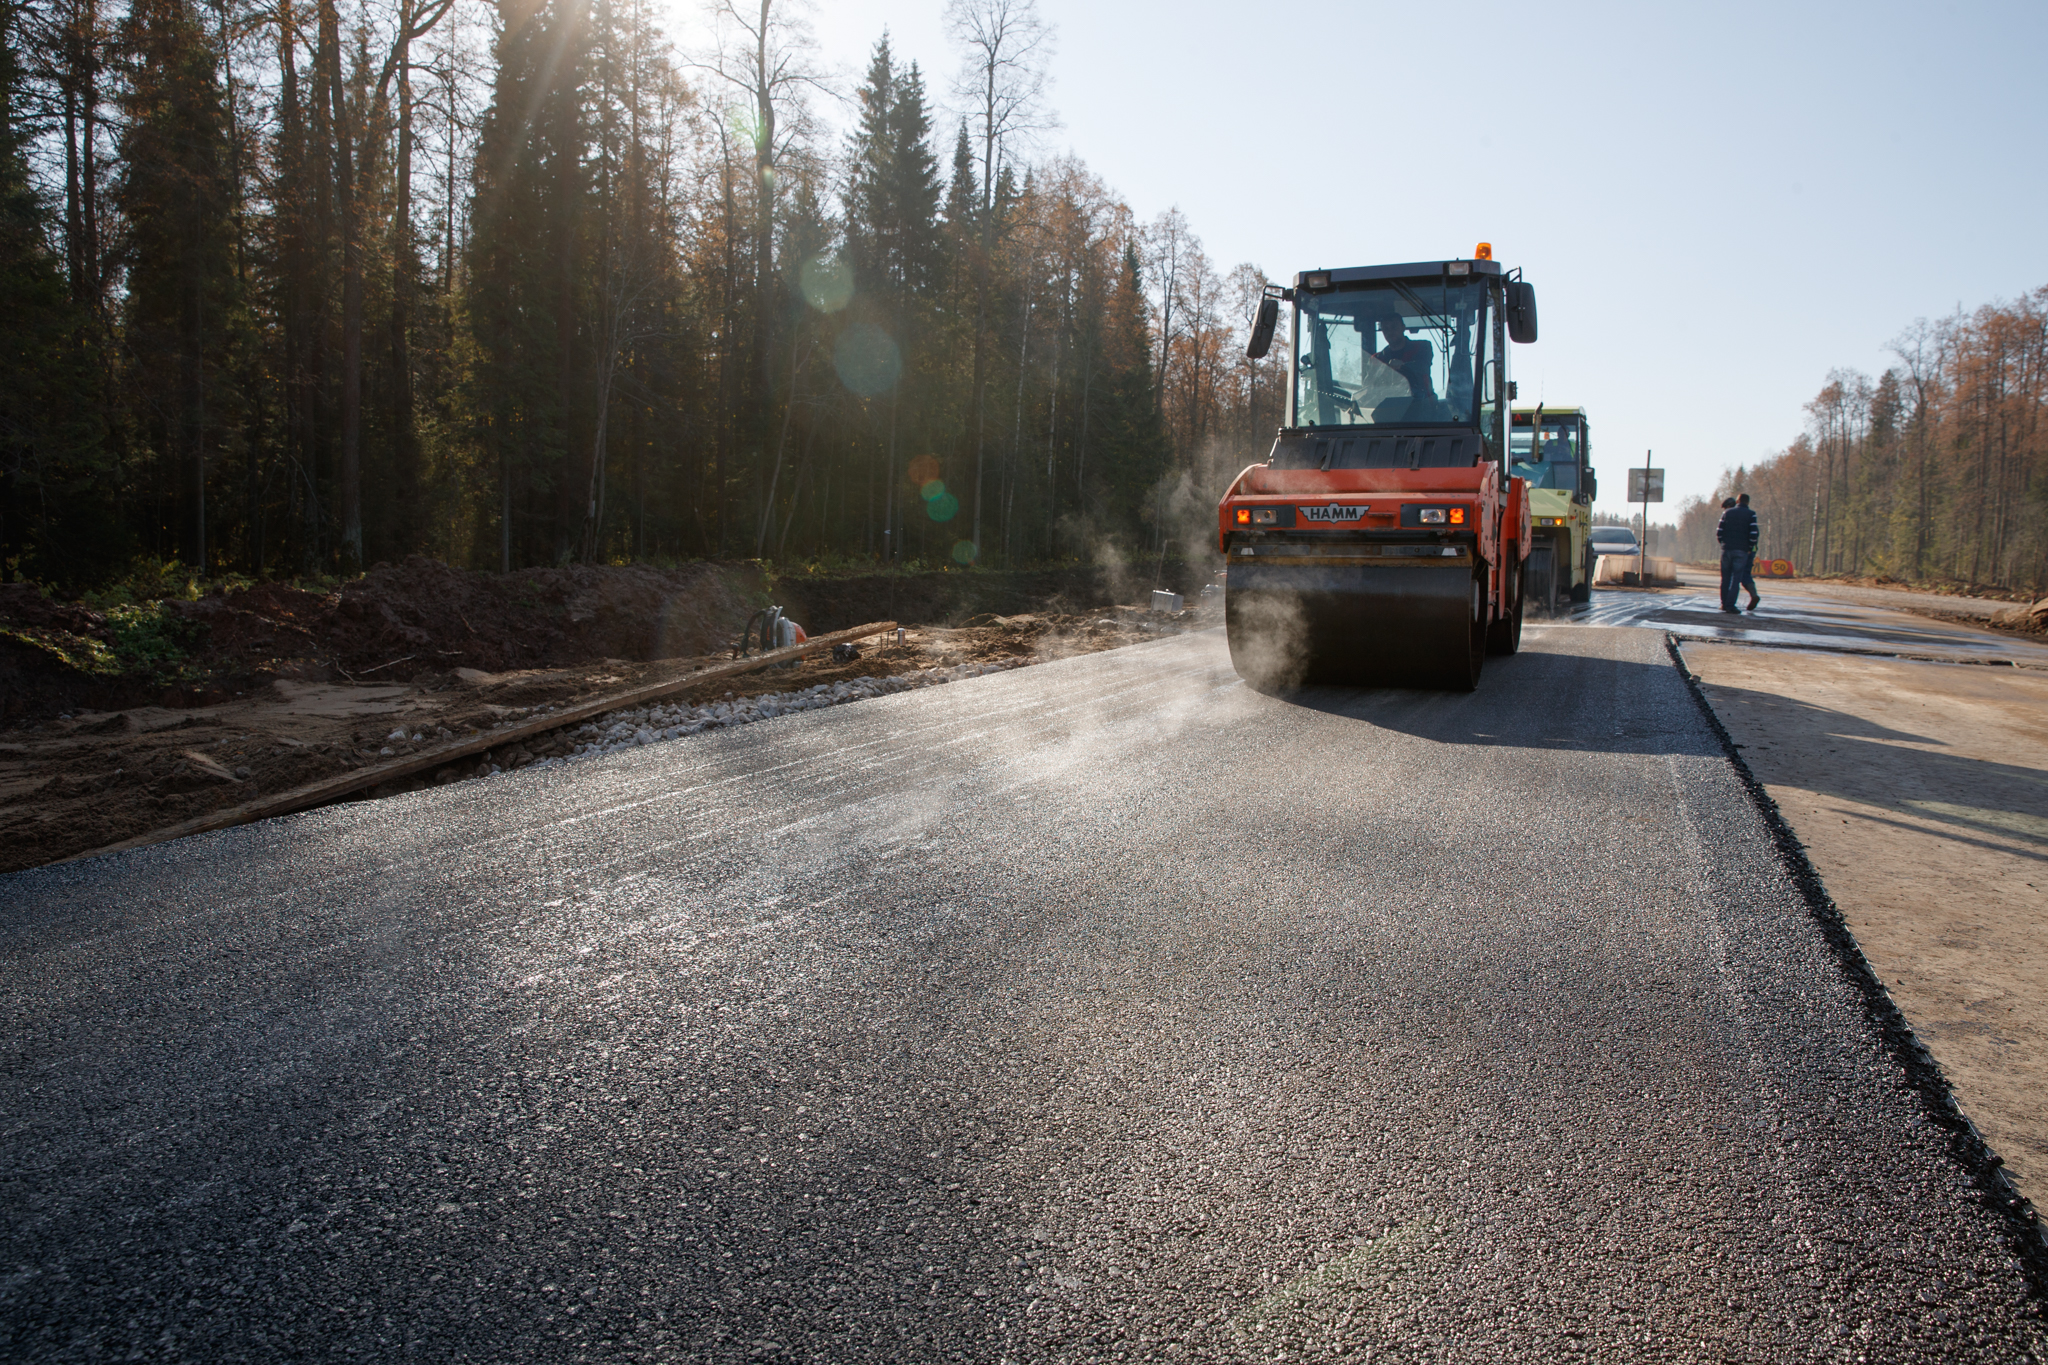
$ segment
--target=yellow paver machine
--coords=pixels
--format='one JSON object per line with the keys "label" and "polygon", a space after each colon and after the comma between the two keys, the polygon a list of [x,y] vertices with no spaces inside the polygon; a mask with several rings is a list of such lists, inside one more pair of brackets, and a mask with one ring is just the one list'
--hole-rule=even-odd
{"label": "yellow paver machine", "polygon": [[1529,554],[1524,573],[1524,593],[1527,611],[1553,615],[1567,602],[1589,601],[1597,562],[1589,545],[1592,505],[1597,492],[1596,476],[1590,464],[1588,420],[1584,408],[1539,406],[1512,408],[1509,445],[1511,474],[1527,482],[1531,525]]}

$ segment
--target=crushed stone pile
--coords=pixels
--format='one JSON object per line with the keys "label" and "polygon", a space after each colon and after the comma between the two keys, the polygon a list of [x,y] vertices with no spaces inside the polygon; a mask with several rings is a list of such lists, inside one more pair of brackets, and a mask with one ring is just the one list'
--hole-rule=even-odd
{"label": "crushed stone pile", "polygon": [[[566,733],[569,752],[520,762],[511,754],[514,766],[538,770],[588,758],[686,737],[709,730],[727,728],[976,677],[1024,666],[1034,660],[1019,659],[916,670],[902,674],[849,678],[796,691],[758,695],[695,706],[661,703],[609,713]],[[478,776],[502,772],[503,762],[486,764]]]}

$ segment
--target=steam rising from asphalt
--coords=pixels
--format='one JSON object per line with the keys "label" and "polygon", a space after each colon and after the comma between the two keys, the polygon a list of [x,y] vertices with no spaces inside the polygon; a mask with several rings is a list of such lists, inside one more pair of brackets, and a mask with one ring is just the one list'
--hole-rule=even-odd
{"label": "steam rising from asphalt", "polygon": [[1261,593],[1254,595],[1240,594],[1231,607],[1239,628],[1232,661],[1240,674],[1255,688],[1269,692],[1298,688],[1306,677],[1306,618],[1299,598],[1293,594]]}
{"label": "steam rising from asphalt", "polygon": [[[1114,601],[1143,603],[1154,588],[1175,586],[1186,592],[1198,591],[1225,564],[1216,544],[1217,504],[1235,476],[1246,466],[1264,457],[1265,449],[1248,450],[1244,445],[1212,438],[1203,443],[1188,466],[1168,470],[1145,492],[1140,511],[1148,533],[1136,545],[1108,534],[1092,517],[1071,514],[1061,520],[1062,537],[1069,544],[1079,546],[1100,571],[1104,585]],[[1177,556],[1178,565],[1190,571],[1171,584],[1161,581],[1161,565],[1168,556]]]}

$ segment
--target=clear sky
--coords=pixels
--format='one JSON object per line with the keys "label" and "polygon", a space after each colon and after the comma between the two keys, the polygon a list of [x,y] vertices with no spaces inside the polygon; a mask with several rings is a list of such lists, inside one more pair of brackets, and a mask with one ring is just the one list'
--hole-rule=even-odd
{"label": "clear sky", "polygon": [[[1042,139],[1043,151],[1073,151],[1145,218],[1179,205],[1220,270],[1250,260],[1280,279],[1306,268],[1459,256],[1483,239],[1537,287],[1543,339],[1513,356],[1522,397],[1589,408],[1604,510],[1623,510],[1624,468],[1653,448],[1672,501],[1708,492],[1723,466],[1752,462],[1788,444],[1831,368],[1883,369],[1887,343],[1911,323],[2048,285],[2048,3],[1798,3],[1469,5],[1191,0],[1038,0],[1057,32],[1051,100],[1062,126]],[[941,99],[959,63],[942,30],[939,0],[826,0],[810,16],[825,59],[851,78],[886,25],[900,59],[917,59]],[[687,43],[695,10],[683,10],[677,36]]]}

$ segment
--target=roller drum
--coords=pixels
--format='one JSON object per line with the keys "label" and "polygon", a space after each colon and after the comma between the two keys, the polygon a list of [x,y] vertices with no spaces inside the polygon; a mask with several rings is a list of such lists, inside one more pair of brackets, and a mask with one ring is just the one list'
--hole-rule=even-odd
{"label": "roller drum", "polygon": [[1362,686],[1430,687],[1469,690],[1476,685],[1485,651],[1484,620],[1475,618],[1475,577],[1470,559],[1453,564],[1274,564],[1232,560],[1227,581],[1226,626],[1235,668],[1254,685],[1279,688],[1320,683]]}

